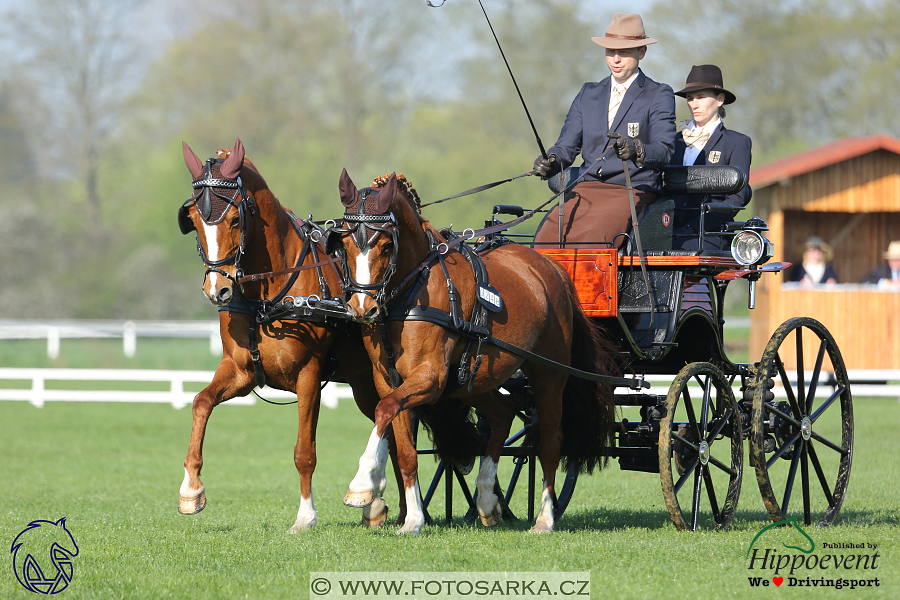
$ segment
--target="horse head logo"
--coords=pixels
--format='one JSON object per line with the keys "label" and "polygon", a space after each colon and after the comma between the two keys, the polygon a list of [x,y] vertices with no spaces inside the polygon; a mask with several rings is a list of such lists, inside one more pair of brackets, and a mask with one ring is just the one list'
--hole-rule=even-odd
{"label": "horse head logo", "polygon": [[801,546],[793,546],[782,543],[785,548],[797,550],[807,554],[812,553],[815,549],[815,543],[812,539],[800,526],[798,522],[798,516],[794,518],[773,523],[765,527],[756,534],[748,549],[747,556],[749,557],[751,551],[757,539],[770,529],[784,525],[790,525],[803,536],[809,545],[808,549]]}
{"label": "horse head logo", "polygon": [[56,594],[67,587],[73,576],[73,558],[78,555],[79,550],[72,535],[66,527],[66,519],[62,518],[55,522],[43,520],[32,521],[14,540],[11,549],[16,577],[22,586],[33,592],[43,594]]}

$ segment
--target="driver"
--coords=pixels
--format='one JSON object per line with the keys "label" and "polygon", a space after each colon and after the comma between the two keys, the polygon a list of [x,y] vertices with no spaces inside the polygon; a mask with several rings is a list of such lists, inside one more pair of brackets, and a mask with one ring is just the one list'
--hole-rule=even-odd
{"label": "driver", "polygon": [[[627,162],[635,195],[636,209],[640,211],[655,201],[662,187],[661,170],[670,161],[674,148],[675,120],[675,103],[673,90],[669,85],[658,83],[646,76],[639,67],[649,45],[658,41],[646,36],[641,16],[634,14],[616,13],[604,36],[591,38],[593,42],[606,49],[606,62],[611,75],[598,82],[586,82],[572,103],[558,140],[548,151],[548,158],[537,157],[533,170],[544,178],[572,164],[580,152],[584,161],[577,174],[584,177],[565,198],[563,240],[568,247],[595,245],[599,242],[611,242],[620,247],[627,239],[619,233],[630,231],[631,216],[623,160]],[[559,215],[556,209],[548,211],[535,236],[535,247],[559,243]]]}

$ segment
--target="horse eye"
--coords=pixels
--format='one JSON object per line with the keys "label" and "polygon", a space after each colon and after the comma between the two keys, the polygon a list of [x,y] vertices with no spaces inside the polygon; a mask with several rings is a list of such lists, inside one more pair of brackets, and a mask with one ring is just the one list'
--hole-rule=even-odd
{"label": "horse eye", "polygon": [[236,227],[239,225],[240,221],[240,217],[241,216],[237,215],[232,218],[231,223],[231,227]]}
{"label": "horse eye", "polygon": [[387,241],[382,247],[382,251],[381,249],[382,254],[386,254],[392,252],[393,250],[394,245],[392,241]]}

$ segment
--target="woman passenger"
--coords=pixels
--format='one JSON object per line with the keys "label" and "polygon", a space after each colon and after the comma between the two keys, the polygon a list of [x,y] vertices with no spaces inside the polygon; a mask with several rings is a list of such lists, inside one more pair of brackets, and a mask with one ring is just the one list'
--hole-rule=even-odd
{"label": "woman passenger", "polygon": [[[724,88],[721,69],[714,65],[694,65],[688,75],[684,89],[674,93],[686,99],[693,118],[689,122],[682,121],[683,129],[675,135],[675,150],[669,164],[682,166],[701,165],[732,165],[740,168],[748,177],[751,163],[751,141],[748,136],[726,128],[722,120],[725,116],[725,105],[733,103],[736,99],[735,95]],[[675,227],[672,248],[690,250],[729,250],[731,236],[704,236],[704,247],[699,249],[700,213],[699,209],[702,202],[721,202],[732,204],[736,211],[746,206],[751,196],[751,188],[747,184],[739,193],[723,195],[684,194],[675,197]],[[704,227],[707,232],[719,232],[723,224],[733,220],[733,215],[718,213],[708,213],[704,219]]]}

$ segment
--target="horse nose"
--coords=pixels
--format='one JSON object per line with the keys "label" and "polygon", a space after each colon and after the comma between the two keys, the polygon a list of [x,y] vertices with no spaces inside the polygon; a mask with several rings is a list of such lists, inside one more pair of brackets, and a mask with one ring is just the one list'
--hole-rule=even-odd
{"label": "horse nose", "polygon": [[223,305],[229,303],[233,297],[233,291],[230,286],[226,286],[219,289],[215,296],[215,300],[217,304]]}
{"label": "horse nose", "polygon": [[363,316],[364,316],[365,321],[370,322],[374,321],[378,317],[380,310],[377,305],[373,306],[366,311]]}

